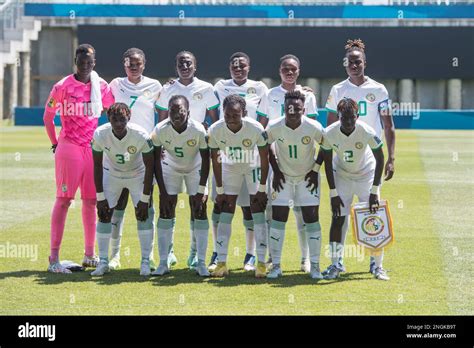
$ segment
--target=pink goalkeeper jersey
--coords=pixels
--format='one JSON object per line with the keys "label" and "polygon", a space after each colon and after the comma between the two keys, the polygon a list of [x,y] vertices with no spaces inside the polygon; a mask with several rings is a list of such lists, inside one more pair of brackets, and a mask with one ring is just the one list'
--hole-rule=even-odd
{"label": "pink goalkeeper jersey", "polygon": [[[90,100],[91,90],[91,82],[85,84],[75,79],[73,73],[55,84],[46,102],[44,119],[48,134],[53,145],[57,143],[56,134],[54,128],[54,116],[58,110],[60,114],[62,128],[59,137],[79,146],[90,146],[91,141],[95,130],[98,124],[98,118],[92,116]],[[109,108],[114,102],[114,98],[110,88],[106,81],[101,78],[100,84],[103,108]]]}

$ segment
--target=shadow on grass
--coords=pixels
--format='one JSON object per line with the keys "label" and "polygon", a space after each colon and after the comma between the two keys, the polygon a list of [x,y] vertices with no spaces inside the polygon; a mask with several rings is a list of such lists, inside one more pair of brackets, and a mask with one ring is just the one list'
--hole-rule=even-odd
{"label": "shadow on grass", "polygon": [[313,284],[316,286],[330,285],[334,283],[372,280],[374,278],[367,272],[354,272],[341,274],[339,278],[332,280],[315,280],[310,278],[309,275],[298,271],[287,271],[283,273],[283,276],[277,279],[259,279],[255,278],[253,272],[245,272],[240,269],[230,269],[230,274],[224,278],[204,278],[199,276],[192,270],[180,268],[182,269],[172,269],[170,273],[162,276],[143,277],[139,275],[139,269],[123,269],[110,272],[101,277],[92,277],[90,273],[92,269],[80,272],[74,272],[71,274],[53,274],[46,271],[30,270],[26,270],[0,273],[0,280],[11,278],[25,278],[34,277],[37,284],[42,285],[50,285],[66,283],[74,283],[93,282],[100,285],[115,285],[125,283],[142,283],[151,282],[154,286],[165,287],[171,287],[183,284],[197,284],[201,283],[208,284],[219,287],[229,287],[262,284],[283,288],[296,286]]}

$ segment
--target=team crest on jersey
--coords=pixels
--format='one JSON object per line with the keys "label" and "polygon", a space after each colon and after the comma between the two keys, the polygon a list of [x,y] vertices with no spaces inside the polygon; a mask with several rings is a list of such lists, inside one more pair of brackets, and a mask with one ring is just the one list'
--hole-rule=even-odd
{"label": "team crest on jersey", "polygon": [[197,141],[195,139],[191,139],[187,141],[187,145],[191,147],[194,147],[197,143]]}
{"label": "team crest on jersey", "polygon": [[143,93],[143,95],[147,98],[151,96],[151,91],[149,90],[145,90]]}
{"label": "team crest on jersey", "polygon": [[370,93],[366,95],[366,99],[371,102],[375,101],[376,98],[374,94],[372,93]]}
{"label": "team crest on jersey", "polygon": [[361,149],[363,148],[363,143],[359,142],[356,142],[355,147],[360,150]]}
{"label": "team crest on jersey", "polygon": [[309,136],[304,136],[303,138],[302,136],[301,142],[305,145],[309,144],[311,140],[311,137]]}
{"label": "team crest on jersey", "polygon": [[127,152],[130,154],[135,154],[137,152],[137,148],[134,146],[130,146],[127,148]]}
{"label": "team crest on jersey", "polygon": [[275,191],[273,191],[271,195],[272,200],[275,200],[277,197],[277,192]]}
{"label": "team crest on jersey", "polygon": [[49,102],[48,103],[48,107],[54,107],[56,104],[56,102],[54,98],[50,98]]}
{"label": "team crest on jersey", "polygon": [[256,94],[256,89],[254,87],[250,87],[249,89],[248,87],[247,94]]}
{"label": "team crest on jersey", "polygon": [[246,147],[250,147],[252,145],[252,141],[249,139],[244,139],[242,142],[242,144]]}
{"label": "team crest on jersey", "polygon": [[203,97],[201,93],[197,92],[193,94],[193,100],[201,100]]}

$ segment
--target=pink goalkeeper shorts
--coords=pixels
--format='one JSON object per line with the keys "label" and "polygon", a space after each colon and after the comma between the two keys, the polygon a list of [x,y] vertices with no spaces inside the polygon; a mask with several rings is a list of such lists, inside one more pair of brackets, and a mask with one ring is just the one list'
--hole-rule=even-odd
{"label": "pink goalkeeper shorts", "polygon": [[90,146],[84,147],[73,144],[60,137],[58,143],[55,153],[55,172],[57,191],[56,197],[61,198],[74,198],[79,186],[81,191],[81,199],[96,199],[96,193],[94,179],[94,168],[92,150]]}

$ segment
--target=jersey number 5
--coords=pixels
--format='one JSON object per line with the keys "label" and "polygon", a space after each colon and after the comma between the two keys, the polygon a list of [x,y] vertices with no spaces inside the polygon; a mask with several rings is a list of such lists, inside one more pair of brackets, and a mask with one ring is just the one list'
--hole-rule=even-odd
{"label": "jersey number 5", "polygon": [[183,148],[181,147],[175,147],[174,149],[176,156],[176,157],[180,157],[180,158],[184,157]]}

